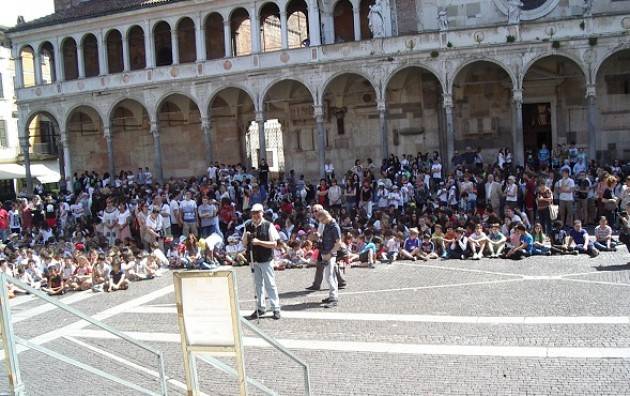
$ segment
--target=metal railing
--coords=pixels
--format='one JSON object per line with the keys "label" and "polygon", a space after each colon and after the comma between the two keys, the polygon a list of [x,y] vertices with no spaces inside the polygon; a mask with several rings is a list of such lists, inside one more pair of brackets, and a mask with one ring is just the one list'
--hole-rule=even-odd
{"label": "metal railing", "polygon": [[[0,328],[4,349],[5,364],[8,372],[9,384],[9,396],[25,396],[25,386],[21,378],[17,356],[16,344],[37,351],[53,358],[74,366],[111,381],[144,394],[152,396],[167,396],[168,392],[167,385],[167,378],[165,372],[164,358],[162,352],[128,336],[112,327],[92,318],[76,309],[60,302],[44,293],[31,287],[23,282],[0,271]],[[157,356],[158,360],[161,393],[153,391],[66,356],[36,343],[14,336],[8,294],[8,283],[14,285],[36,297],[61,309],[91,324],[140,348]]]}

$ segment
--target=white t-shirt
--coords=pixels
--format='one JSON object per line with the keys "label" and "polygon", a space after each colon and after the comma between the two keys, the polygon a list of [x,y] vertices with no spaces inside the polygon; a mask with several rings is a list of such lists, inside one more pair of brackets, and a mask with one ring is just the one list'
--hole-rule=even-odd
{"label": "white t-shirt", "polygon": [[183,200],[180,204],[180,209],[182,213],[182,221],[189,223],[195,223],[197,219],[196,214],[197,216],[197,205],[195,201],[191,199],[192,200]]}
{"label": "white t-shirt", "polygon": [[180,210],[180,206],[177,200],[173,199],[172,199],[169,204],[170,208],[170,220],[171,224],[173,224],[177,223],[176,212]]}
{"label": "white t-shirt", "polygon": [[[573,201],[573,193],[575,185],[574,180],[570,178],[564,179],[564,178],[556,182],[556,187],[558,194],[558,199],[562,201]],[[562,192],[562,189],[566,189],[567,188],[570,190],[567,192]]]}
{"label": "white t-shirt", "polygon": [[506,201],[511,202],[517,202],[518,198],[517,186],[514,182],[513,184],[508,184],[506,187],[505,193],[506,197]]}
{"label": "white t-shirt", "polygon": [[431,172],[432,178],[437,179],[441,179],[442,177],[442,165],[439,163],[433,163],[431,167]]}

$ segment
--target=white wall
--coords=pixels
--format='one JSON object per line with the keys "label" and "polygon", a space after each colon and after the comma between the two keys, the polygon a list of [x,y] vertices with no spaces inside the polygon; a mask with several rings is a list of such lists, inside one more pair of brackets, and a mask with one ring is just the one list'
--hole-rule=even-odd
{"label": "white wall", "polygon": [[14,162],[17,156],[19,144],[18,135],[17,118],[13,118],[14,112],[18,112],[14,97],[14,63],[11,59],[11,49],[0,46],[0,72],[2,79],[3,96],[0,100],[0,120],[5,120],[6,122],[8,137],[8,147],[4,147],[0,148],[0,162]]}

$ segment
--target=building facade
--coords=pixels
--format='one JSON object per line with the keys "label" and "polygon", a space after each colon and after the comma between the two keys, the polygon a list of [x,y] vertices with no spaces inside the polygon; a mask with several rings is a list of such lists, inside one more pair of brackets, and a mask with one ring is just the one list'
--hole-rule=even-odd
{"label": "building facade", "polygon": [[469,148],[481,148],[489,162],[500,147],[512,148],[516,163],[523,163],[527,152],[546,146],[574,143],[587,149],[591,159],[630,159],[630,35],[630,0],[338,0],[278,0],[266,2],[167,0],[96,1],[55,0],[56,14],[14,27],[9,33],[16,62],[20,141],[23,153],[33,144],[33,119],[44,120],[54,129],[65,176],[91,169],[113,173],[148,166],[161,178],[202,174],[210,161],[241,163],[269,156],[279,170],[293,169],[308,176],[320,175],[325,161],[331,161],[337,169],[349,169],[356,159],[372,158],[376,162],[388,155],[436,151],[446,158]]}

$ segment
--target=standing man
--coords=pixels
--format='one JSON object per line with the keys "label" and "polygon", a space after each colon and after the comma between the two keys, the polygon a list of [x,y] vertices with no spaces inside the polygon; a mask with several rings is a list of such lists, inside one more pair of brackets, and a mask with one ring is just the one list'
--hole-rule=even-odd
{"label": "standing man", "polygon": [[[314,280],[312,285],[306,288],[306,290],[319,291],[321,287],[321,284],[324,278],[325,264],[322,260],[318,260]],[[312,206],[311,212],[313,216],[319,223],[318,225],[317,236],[319,239],[322,235],[325,227],[326,226],[319,221],[319,212],[324,210],[322,205],[316,204]],[[339,270],[338,266],[335,266],[335,271],[337,279],[337,283],[338,287],[342,289],[346,287],[346,282]]]}
{"label": "standing man", "polygon": [[274,249],[276,248],[279,237],[277,230],[272,223],[263,219],[263,205],[258,203],[252,206],[251,213],[251,221],[247,222],[243,236],[243,244],[248,247],[251,260],[251,264],[254,276],[257,300],[257,305],[256,310],[246,319],[253,320],[265,314],[265,303],[263,290],[263,286],[269,299],[273,313],[273,319],[277,320],[281,318],[279,297],[275,279],[273,265]]}
{"label": "standing man", "polygon": [[0,243],[7,239],[8,239],[9,233],[9,212],[5,209],[4,205],[0,200]]}
{"label": "standing man", "polygon": [[559,204],[558,219],[564,223],[566,227],[571,227],[573,221],[574,211],[573,205],[574,201],[574,191],[575,185],[574,180],[569,177],[569,170],[565,168],[561,170],[562,178],[556,182],[555,191],[559,199]]}
{"label": "standing man", "polygon": [[180,211],[182,227],[182,236],[188,237],[188,233],[193,233],[196,237],[198,234],[198,230],[197,226],[198,222],[197,213],[197,206],[196,202],[192,198],[192,194],[190,191],[186,191],[185,195],[185,199],[180,203]]}
{"label": "standing man", "polygon": [[338,303],[338,286],[336,272],[336,254],[340,247],[341,239],[341,231],[339,226],[328,211],[322,210],[317,213],[317,220],[324,225],[322,236],[321,254],[324,265],[324,276],[329,286],[329,297],[323,300],[324,306],[326,308],[336,307]]}

